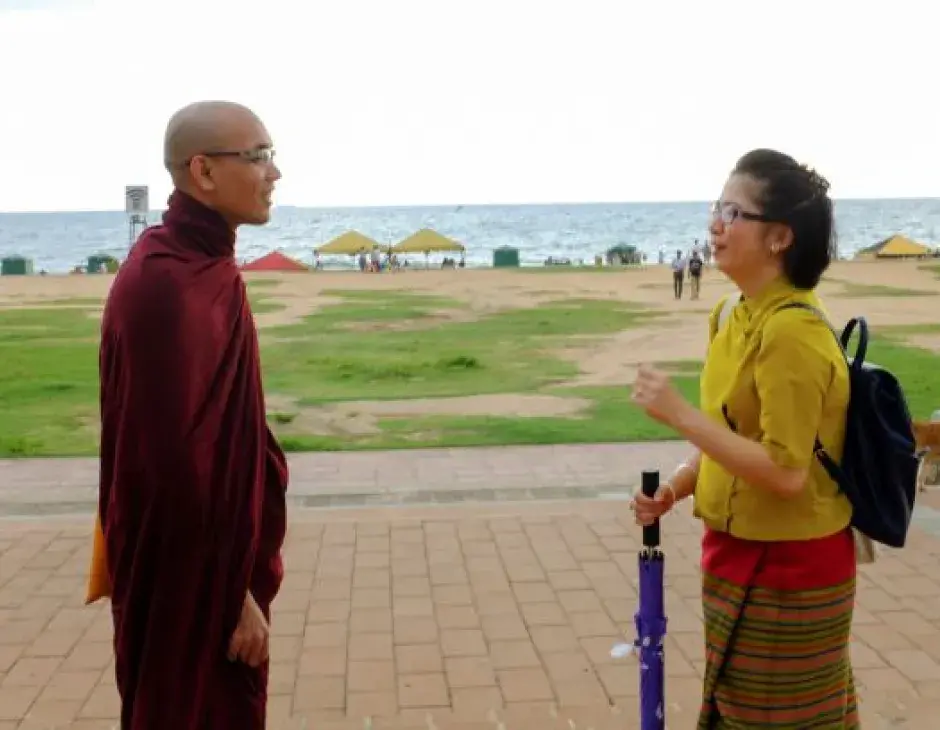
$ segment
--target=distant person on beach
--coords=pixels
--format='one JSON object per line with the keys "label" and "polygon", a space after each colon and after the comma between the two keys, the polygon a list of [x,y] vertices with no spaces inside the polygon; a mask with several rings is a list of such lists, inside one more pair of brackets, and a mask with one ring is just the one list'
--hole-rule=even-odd
{"label": "distant person on beach", "polygon": [[704,523],[701,565],[704,621],[707,646],[698,730],[793,728],[860,729],[859,708],[851,661],[850,644],[856,593],[856,549],[851,527],[852,505],[817,459],[819,443],[837,464],[843,456],[851,384],[844,353],[820,311],[823,306],[815,290],[834,256],[834,213],[827,180],[792,158],[774,150],[757,149],[739,158],[714,208],[711,225],[715,264],[740,290],[717,304],[709,317],[709,337],[697,406],[688,401],[659,369],[641,365],[636,378],[632,400],[691,445],[693,452],[651,499],[638,494],[631,505],[641,526],[650,524],[684,499],[694,498],[694,515]]}
{"label": "distant person on beach", "polygon": [[698,251],[694,249],[688,264],[688,268],[690,285],[690,298],[694,300],[699,298],[700,290],[700,286],[704,263]]}
{"label": "distant person on beach", "polygon": [[671,265],[673,274],[674,292],[674,296],[678,301],[682,297],[684,281],[686,270],[686,262],[682,251],[677,249],[676,256]]}
{"label": "distant person on beach", "polygon": [[245,287],[234,257],[237,228],[242,225],[260,225],[269,222],[274,185],[280,177],[270,136],[261,121],[248,108],[229,102],[197,102],[173,114],[165,134],[164,160],[174,186],[162,224],[146,229],[117,274],[104,311],[100,352],[101,430],[99,512],[105,538],[114,627],[115,672],[124,730],[262,730],[266,721],[270,607],[283,577],[281,551],[286,525],[285,492],[289,476],[285,457],[267,426],[257,336]]}

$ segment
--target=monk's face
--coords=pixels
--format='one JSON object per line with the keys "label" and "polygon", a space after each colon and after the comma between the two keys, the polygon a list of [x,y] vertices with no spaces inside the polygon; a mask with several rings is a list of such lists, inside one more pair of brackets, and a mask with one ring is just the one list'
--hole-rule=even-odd
{"label": "monk's face", "polygon": [[243,224],[259,225],[269,222],[274,187],[281,174],[273,160],[273,146],[271,138],[261,121],[249,113],[232,113],[220,126],[218,147],[205,155],[203,174],[198,176],[197,182],[207,203],[224,217],[234,228]]}

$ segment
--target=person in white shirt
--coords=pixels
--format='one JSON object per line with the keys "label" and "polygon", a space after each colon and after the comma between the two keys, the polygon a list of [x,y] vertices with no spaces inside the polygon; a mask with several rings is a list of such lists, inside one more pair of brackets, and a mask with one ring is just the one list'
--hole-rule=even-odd
{"label": "person in white shirt", "polygon": [[673,278],[674,284],[674,295],[677,300],[682,298],[683,289],[686,267],[686,260],[681,250],[677,250],[675,258],[672,263]]}

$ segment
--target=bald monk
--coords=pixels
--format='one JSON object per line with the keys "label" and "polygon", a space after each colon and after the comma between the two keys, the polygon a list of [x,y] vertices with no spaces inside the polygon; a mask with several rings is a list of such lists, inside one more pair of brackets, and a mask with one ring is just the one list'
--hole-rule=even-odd
{"label": "bald monk", "polygon": [[101,432],[99,509],[108,556],[122,730],[252,730],[265,728],[270,608],[284,574],[280,554],[285,534],[285,495],[288,473],[284,455],[266,424],[257,337],[244,284],[233,256],[237,229],[242,224],[262,224],[269,221],[272,191],[281,174],[273,161],[272,142],[263,124],[249,109],[230,103],[201,101],[174,114],[166,131],[164,158],[175,186],[161,224],[144,231],[115,278],[105,309],[100,352]]}

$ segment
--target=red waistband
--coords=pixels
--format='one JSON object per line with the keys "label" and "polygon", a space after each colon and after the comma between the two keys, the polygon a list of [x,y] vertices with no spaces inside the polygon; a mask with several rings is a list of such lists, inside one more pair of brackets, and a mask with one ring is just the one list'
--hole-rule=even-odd
{"label": "red waistband", "polygon": [[854,541],[851,531],[847,529],[823,538],[799,541],[762,542],[737,538],[725,533],[706,528],[702,545],[702,570],[720,579],[744,586],[755,585],[776,590],[809,590],[834,586],[853,578],[856,572],[856,562]]}

